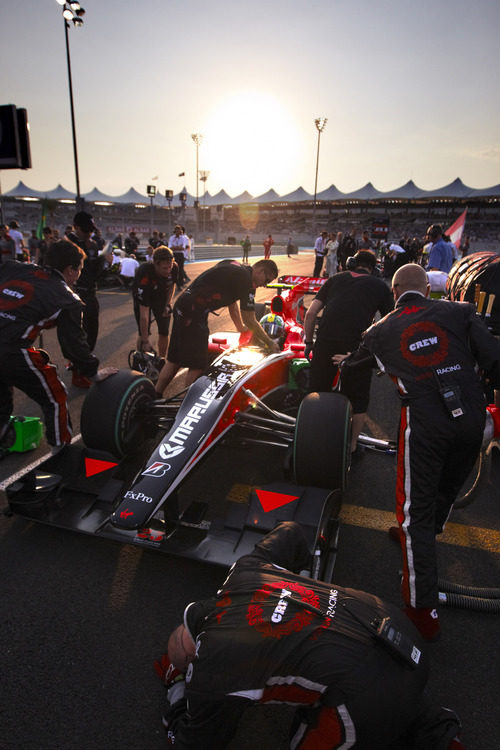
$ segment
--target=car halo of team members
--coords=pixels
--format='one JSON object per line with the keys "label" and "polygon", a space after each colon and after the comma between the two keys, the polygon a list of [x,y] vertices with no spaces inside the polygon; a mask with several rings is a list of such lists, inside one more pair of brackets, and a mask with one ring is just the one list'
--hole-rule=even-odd
{"label": "car halo of team members", "polygon": [[486,403],[480,372],[491,387],[500,388],[500,344],[489,331],[472,304],[429,298],[430,288],[426,272],[418,264],[408,264],[397,270],[391,282],[396,305],[394,310],[367,330],[358,349],[347,358],[344,353],[333,357],[335,364],[343,362],[343,369],[371,356],[391,377],[397,386],[401,405],[397,462],[396,515],[399,527],[392,527],[388,533],[401,544],[403,560],[402,593],[406,613],[427,640],[437,640],[440,634],[438,603],[438,582],[435,537],[442,532],[454,502],[480,451],[485,423]]}
{"label": "car halo of team members", "polygon": [[361,750],[385,750],[399,739],[406,739],[417,750],[458,750],[464,747],[457,737],[461,725],[455,712],[432,703],[425,693],[429,670],[428,654],[417,630],[399,609],[370,594],[301,576],[300,571],[309,567],[310,555],[300,524],[282,521],[256,545],[252,553],[237,560],[215,598],[189,604],[184,613],[184,622],[175,629],[168,640],[168,652],[154,665],[167,689],[167,709],[163,719],[169,743],[182,750],[221,750],[232,740],[243,711],[252,704],[284,703],[298,707],[291,727],[289,747],[304,750],[330,750],[354,748]]}
{"label": "car halo of team members", "polygon": [[68,410],[66,389],[46,351],[34,345],[42,330],[57,326],[58,339],[64,356],[72,361],[84,377],[92,381],[102,380],[116,372],[116,368],[108,367],[98,370],[98,359],[92,354],[81,324],[83,304],[73,288],[81,273],[86,253],[69,240],[59,240],[47,249],[43,267],[28,263],[8,261],[0,265],[0,438],[6,432],[13,406],[11,387],[16,386],[41,406],[44,416],[47,442],[54,448],[59,448],[71,442],[72,435],[71,422]]}

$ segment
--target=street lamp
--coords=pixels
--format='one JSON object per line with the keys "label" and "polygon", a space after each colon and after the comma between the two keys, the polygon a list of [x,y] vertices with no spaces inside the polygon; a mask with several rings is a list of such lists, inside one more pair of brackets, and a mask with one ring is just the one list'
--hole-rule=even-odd
{"label": "street lamp", "polygon": [[151,184],[147,186],[147,194],[150,199],[151,210],[150,213],[150,230],[151,236],[153,232],[153,228],[154,220],[153,222],[154,214],[154,199],[156,195],[156,186]]}
{"label": "street lamp", "polygon": [[316,128],[318,132],[317,149],[316,169],[315,174],[314,204],[313,205],[313,234],[316,235],[316,204],[317,186],[318,174],[319,160],[320,142],[320,138],[321,134],[325,127],[327,123],[327,118],[316,118],[314,121]]}
{"label": "street lamp", "polygon": [[199,147],[201,143],[203,138],[202,134],[196,133],[190,135],[196,146],[196,199],[195,208],[198,208],[199,202],[199,176],[198,163]]}
{"label": "street lamp", "polygon": [[204,190],[203,209],[204,207],[203,214],[203,234],[205,234],[205,220],[206,198],[206,183],[210,172],[206,170],[200,170],[199,175],[200,181],[204,182]]}
{"label": "street lamp", "polygon": [[67,2],[64,0],[56,0],[62,7],[63,21],[64,25],[66,49],[70,103],[73,146],[76,186],[76,202],[77,210],[81,210],[82,206],[82,201],[80,193],[80,188],[78,158],[75,121],[72,80],[68,30],[70,27],[70,21],[77,28],[82,26],[84,22],[83,18],[85,11],[76,0],[71,0]]}
{"label": "street lamp", "polygon": [[179,198],[181,205],[181,215],[184,216],[185,206],[186,208],[187,194],[184,188],[183,191],[179,194]]}
{"label": "street lamp", "polygon": [[171,210],[172,206],[171,206],[173,198],[173,190],[165,190],[165,197],[168,203],[168,235],[170,238],[171,232]]}

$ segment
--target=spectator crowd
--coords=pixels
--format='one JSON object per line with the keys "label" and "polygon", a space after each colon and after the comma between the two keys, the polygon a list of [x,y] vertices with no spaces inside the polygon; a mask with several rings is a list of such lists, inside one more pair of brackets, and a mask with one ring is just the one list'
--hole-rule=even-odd
{"label": "spectator crowd", "polygon": [[416,263],[429,271],[440,271],[447,274],[454,262],[470,253],[470,238],[465,234],[457,247],[439,224],[432,224],[424,237],[410,236],[405,232],[398,240],[372,239],[368,230],[363,230],[359,239],[357,228],[345,233],[341,231],[333,232],[321,231],[314,242],[315,263],[312,275],[316,277],[329,277],[347,269],[348,258],[352,257],[360,250],[367,250],[375,255],[383,277],[390,280],[400,267],[408,263]]}

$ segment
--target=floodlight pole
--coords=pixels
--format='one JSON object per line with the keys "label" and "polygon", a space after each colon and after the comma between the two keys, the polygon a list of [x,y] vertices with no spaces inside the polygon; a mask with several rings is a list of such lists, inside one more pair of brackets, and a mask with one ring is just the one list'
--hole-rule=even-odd
{"label": "floodlight pole", "polygon": [[313,222],[312,220],[314,238],[316,236],[316,206],[317,186],[319,163],[320,141],[321,132],[323,131],[327,123],[327,118],[316,118],[314,121],[316,128],[318,132],[316,165],[315,176],[314,200],[313,207]]}
{"label": "floodlight pole", "polygon": [[201,143],[203,138],[202,134],[194,133],[191,137],[196,146],[196,205],[196,209],[198,209],[199,201],[199,171],[198,167],[199,147]]}
{"label": "floodlight pole", "polygon": [[75,26],[78,27],[83,25],[83,16],[86,12],[76,1],[68,2],[57,0],[63,6],[62,8],[65,38],[69,93],[73,147],[76,188],[76,206],[78,211],[83,208],[83,202],[80,192],[80,185],[78,156],[73,93],[69,37],[69,21],[72,21]]}
{"label": "floodlight pole", "polygon": [[71,120],[72,130],[73,148],[75,172],[76,188],[76,195],[77,209],[80,209],[81,198],[80,193],[79,167],[77,145],[76,130],[74,110],[74,105],[72,79],[70,54],[68,29],[70,24],[64,19],[63,20],[65,32],[66,51],[68,74],[69,94],[70,100]]}
{"label": "floodlight pole", "polygon": [[154,199],[156,195],[156,186],[152,185],[147,185],[147,194],[150,199],[150,237],[153,233],[154,219]]}
{"label": "floodlight pole", "polygon": [[206,201],[206,194],[207,192],[206,187],[206,183],[210,172],[206,170],[200,170],[199,175],[200,175],[200,179],[204,184],[204,189],[203,212],[203,234],[205,234],[205,223]]}

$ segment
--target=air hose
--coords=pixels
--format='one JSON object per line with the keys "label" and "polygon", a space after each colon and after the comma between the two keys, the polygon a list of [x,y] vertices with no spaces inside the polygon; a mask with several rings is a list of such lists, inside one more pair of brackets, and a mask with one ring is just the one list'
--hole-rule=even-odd
{"label": "air hose", "polygon": [[489,599],[500,599],[500,588],[492,588],[469,586],[463,585],[440,579],[438,582],[438,586],[440,591],[458,594],[471,597],[472,596],[483,597]]}
{"label": "air hose", "polygon": [[467,609],[478,612],[489,613],[500,613],[500,588],[492,588],[468,586],[439,579],[438,583],[439,591],[439,603],[446,606]]}
{"label": "air hose", "polygon": [[475,596],[467,596],[459,594],[443,592],[439,592],[439,604],[451,607],[455,607],[485,613],[500,613],[500,599],[495,599],[483,598]]}

